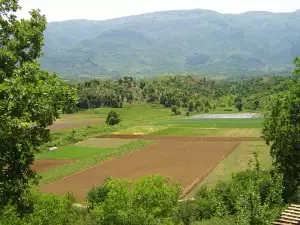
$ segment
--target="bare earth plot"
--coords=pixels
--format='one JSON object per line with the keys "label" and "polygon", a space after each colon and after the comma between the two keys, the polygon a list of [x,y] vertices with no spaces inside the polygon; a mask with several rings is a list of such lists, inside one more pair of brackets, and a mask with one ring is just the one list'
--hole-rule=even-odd
{"label": "bare earth plot", "polygon": [[41,172],[46,171],[53,168],[57,167],[64,164],[70,163],[75,160],[71,159],[60,160],[48,159],[42,159],[40,160],[36,160],[32,166],[31,169],[37,172]]}
{"label": "bare earth plot", "polygon": [[239,140],[215,141],[207,141],[185,138],[173,138],[160,139],[161,137],[157,138],[161,141],[143,148],[138,151],[109,160],[102,163],[49,184],[40,186],[42,192],[54,194],[63,194],[69,191],[73,192],[75,197],[80,200],[84,199],[88,191],[94,186],[98,186],[104,183],[105,179],[110,176],[123,178],[134,179],[148,175],[159,174],[171,179],[171,182],[180,182],[184,189],[185,195],[194,187],[210,172],[217,166],[219,162],[227,156],[240,142]]}
{"label": "bare earth plot", "polygon": [[80,120],[76,121],[56,121],[51,127],[50,125],[50,130],[53,131],[58,131],[69,130],[75,128],[81,127],[84,126],[93,125],[102,124],[104,123],[104,119],[89,119],[87,120],[83,120],[85,121]]}
{"label": "bare earth plot", "polygon": [[106,148],[115,148],[125,144],[127,144],[133,141],[135,141],[135,139],[123,139],[101,138],[90,138],[90,139],[80,142],[76,143],[75,146],[89,147]]}

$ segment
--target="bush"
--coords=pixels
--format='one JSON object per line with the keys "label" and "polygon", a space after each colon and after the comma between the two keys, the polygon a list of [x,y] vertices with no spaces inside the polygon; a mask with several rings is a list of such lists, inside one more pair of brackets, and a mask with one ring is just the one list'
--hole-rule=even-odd
{"label": "bush", "polygon": [[188,103],[188,110],[189,112],[193,112],[195,109],[195,104],[193,100],[190,100]]}
{"label": "bush", "polygon": [[117,179],[108,179],[100,188],[96,188],[96,201],[94,201],[94,209],[91,210],[92,217],[96,219],[99,225],[113,224],[134,225],[150,225],[173,224],[168,218],[171,218],[177,206],[181,188],[177,185],[169,184],[167,180],[160,176],[151,176],[149,177],[142,178],[134,182]]}
{"label": "bush", "polygon": [[257,161],[258,155],[255,153],[255,164],[253,169],[248,169],[247,171],[238,173],[232,176],[232,182],[224,183],[219,183],[214,189],[209,189],[204,187],[197,193],[195,215],[197,220],[202,220],[214,218],[222,218],[225,216],[234,216],[237,224],[270,224],[280,213],[281,208],[283,205],[282,193],[283,189],[281,176],[275,173],[261,170],[258,160]]}
{"label": "bush", "polygon": [[110,111],[107,117],[106,122],[108,125],[113,126],[118,124],[121,120],[120,115],[116,112],[112,110],[113,111]]}
{"label": "bush", "polygon": [[223,111],[227,111],[230,112],[235,111],[231,108],[226,108],[224,109],[223,110]]}
{"label": "bush", "polygon": [[176,106],[172,106],[171,111],[172,111],[172,115],[181,115],[182,114],[180,108]]}
{"label": "bush", "polygon": [[75,224],[75,221],[78,220],[78,214],[77,216],[75,210],[72,206],[74,199],[72,195],[68,194],[64,196],[57,196],[41,194],[37,192],[31,192],[28,197],[33,203],[33,210],[29,213],[18,214],[15,206],[9,205],[5,206],[0,212],[0,224],[11,225],[44,225],[55,224],[68,225]]}
{"label": "bush", "polygon": [[186,116],[190,116],[190,112],[188,112],[190,111],[186,112]]}
{"label": "bush", "polygon": [[207,113],[209,112],[209,108],[205,107],[204,112]]}

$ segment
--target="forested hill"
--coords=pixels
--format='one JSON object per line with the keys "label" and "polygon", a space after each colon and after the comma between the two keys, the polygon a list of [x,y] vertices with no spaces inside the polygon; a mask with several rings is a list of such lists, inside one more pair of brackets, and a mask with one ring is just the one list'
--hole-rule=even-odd
{"label": "forested hill", "polygon": [[122,75],[141,76],[168,73],[182,74],[186,73],[215,74],[258,74],[291,71],[292,63],[296,55],[300,55],[300,11],[288,13],[250,12],[239,14],[221,14],[216,11],[196,10],[159,12],[103,21],[78,20],[49,23],[45,36],[45,55],[41,60],[42,68],[50,71],[54,71],[61,75],[117,76]]}

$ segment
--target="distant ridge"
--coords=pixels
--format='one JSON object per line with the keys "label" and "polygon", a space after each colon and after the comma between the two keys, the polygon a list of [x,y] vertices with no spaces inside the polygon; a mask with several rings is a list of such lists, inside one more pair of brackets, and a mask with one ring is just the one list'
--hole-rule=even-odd
{"label": "distant ridge", "polygon": [[233,75],[276,74],[290,72],[293,67],[292,63],[295,56],[300,55],[300,10],[291,13],[249,12],[238,14],[222,14],[214,11],[199,9],[192,10],[182,10],[158,12],[101,21],[83,20],[77,20],[49,23],[45,35],[45,45],[44,49],[45,55],[41,60],[42,68],[55,72],[63,76],[75,76],[80,75],[103,76],[109,77],[126,75],[139,76],[149,76],[168,73],[184,74]]}

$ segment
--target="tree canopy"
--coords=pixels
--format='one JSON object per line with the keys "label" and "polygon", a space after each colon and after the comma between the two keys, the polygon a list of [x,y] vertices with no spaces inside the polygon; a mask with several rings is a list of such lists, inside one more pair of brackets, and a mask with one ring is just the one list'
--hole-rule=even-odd
{"label": "tree canopy", "polygon": [[273,156],[274,162],[279,172],[283,174],[285,190],[285,194],[290,197],[296,192],[300,185],[300,59],[298,56],[295,60],[296,68],[293,73],[288,90],[277,95],[272,102],[270,112],[266,115],[265,124],[263,131],[263,136],[266,141],[271,144],[271,155]]}
{"label": "tree canopy", "polygon": [[9,202],[16,205],[21,211],[28,207],[28,202],[24,199],[29,188],[32,183],[37,183],[37,175],[30,169],[34,160],[34,156],[39,146],[50,140],[50,133],[47,127],[53,123],[55,119],[59,117],[59,111],[76,102],[74,91],[67,86],[55,75],[41,70],[37,60],[42,55],[43,37],[43,33],[46,27],[46,20],[45,16],[41,15],[39,10],[32,10],[30,13],[31,17],[27,20],[22,19],[18,21],[16,13],[20,8],[17,0],[2,0],[0,4],[0,98],[0,158],[3,158],[4,170],[0,170],[0,180],[4,183],[3,187],[0,191],[0,206]]}

